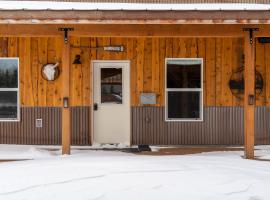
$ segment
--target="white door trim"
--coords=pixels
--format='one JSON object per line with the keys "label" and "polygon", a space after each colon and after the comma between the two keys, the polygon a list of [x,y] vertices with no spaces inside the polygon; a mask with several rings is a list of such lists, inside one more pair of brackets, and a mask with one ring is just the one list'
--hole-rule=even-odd
{"label": "white door trim", "polygon": [[[129,82],[129,90],[131,91],[131,79],[130,81],[131,73],[131,61],[129,60],[92,60],[90,64],[91,76],[91,82],[90,80],[91,86],[91,91],[90,98],[92,99],[91,108],[91,142],[93,146],[94,140],[94,112],[93,108],[94,102],[94,64],[97,63],[127,63],[129,66],[129,72],[128,76]],[[130,102],[130,116],[129,115],[130,127],[129,137],[130,139],[129,144],[131,147],[131,143],[132,137],[131,132],[132,128],[131,123],[131,103],[132,102]],[[131,96],[131,92],[130,94],[130,96]],[[131,101],[131,98],[130,99],[130,100]]]}

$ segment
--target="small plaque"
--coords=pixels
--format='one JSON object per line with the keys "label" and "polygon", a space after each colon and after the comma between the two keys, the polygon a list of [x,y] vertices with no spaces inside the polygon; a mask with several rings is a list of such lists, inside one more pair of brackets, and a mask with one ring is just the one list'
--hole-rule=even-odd
{"label": "small plaque", "polygon": [[141,93],[140,98],[140,103],[143,105],[151,105],[156,104],[156,93]]}

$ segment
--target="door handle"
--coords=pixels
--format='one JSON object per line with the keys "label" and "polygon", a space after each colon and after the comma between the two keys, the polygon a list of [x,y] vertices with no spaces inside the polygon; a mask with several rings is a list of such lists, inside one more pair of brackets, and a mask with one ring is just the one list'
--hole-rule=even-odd
{"label": "door handle", "polygon": [[96,103],[94,103],[93,107],[94,111],[97,111],[98,109],[98,104]]}

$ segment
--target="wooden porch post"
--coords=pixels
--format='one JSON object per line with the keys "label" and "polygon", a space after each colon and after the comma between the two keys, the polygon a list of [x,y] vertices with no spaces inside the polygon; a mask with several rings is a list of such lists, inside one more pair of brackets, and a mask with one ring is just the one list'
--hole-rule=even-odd
{"label": "wooden porch post", "polygon": [[255,124],[254,120],[255,116],[255,57],[254,59],[255,47],[253,33],[252,29],[248,30],[246,30],[245,35],[244,47],[245,59],[245,68],[244,75],[245,79],[244,83],[245,85],[244,100],[244,121],[245,141],[245,158],[250,159],[254,158],[254,140]]}
{"label": "wooden porch post", "polygon": [[[70,128],[70,114],[69,101],[70,95],[69,93],[70,87],[70,45],[69,40],[64,41],[64,39],[63,38],[62,58],[62,99],[63,103],[62,112],[62,154],[70,154],[71,133]],[[67,105],[64,105],[66,100]]]}

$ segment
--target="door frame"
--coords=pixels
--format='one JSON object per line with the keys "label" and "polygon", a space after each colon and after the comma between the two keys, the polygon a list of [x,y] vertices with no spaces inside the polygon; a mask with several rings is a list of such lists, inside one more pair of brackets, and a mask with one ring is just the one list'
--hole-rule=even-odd
{"label": "door frame", "polygon": [[129,146],[133,145],[132,144],[132,123],[131,103],[131,61],[129,60],[92,60],[90,64],[91,65],[90,67],[91,73],[90,71],[91,77],[90,75],[91,81],[90,79],[91,87],[91,92],[90,97],[92,101],[91,102],[91,130],[91,145],[95,144],[94,143],[94,111],[93,107],[94,103],[94,64],[99,63],[127,63],[129,67],[129,73],[127,74],[129,81],[129,90],[130,96],[129,94],[130,107],[129,105],[130,113],[129,120],[130,124],[129,139],[130,137]]}

